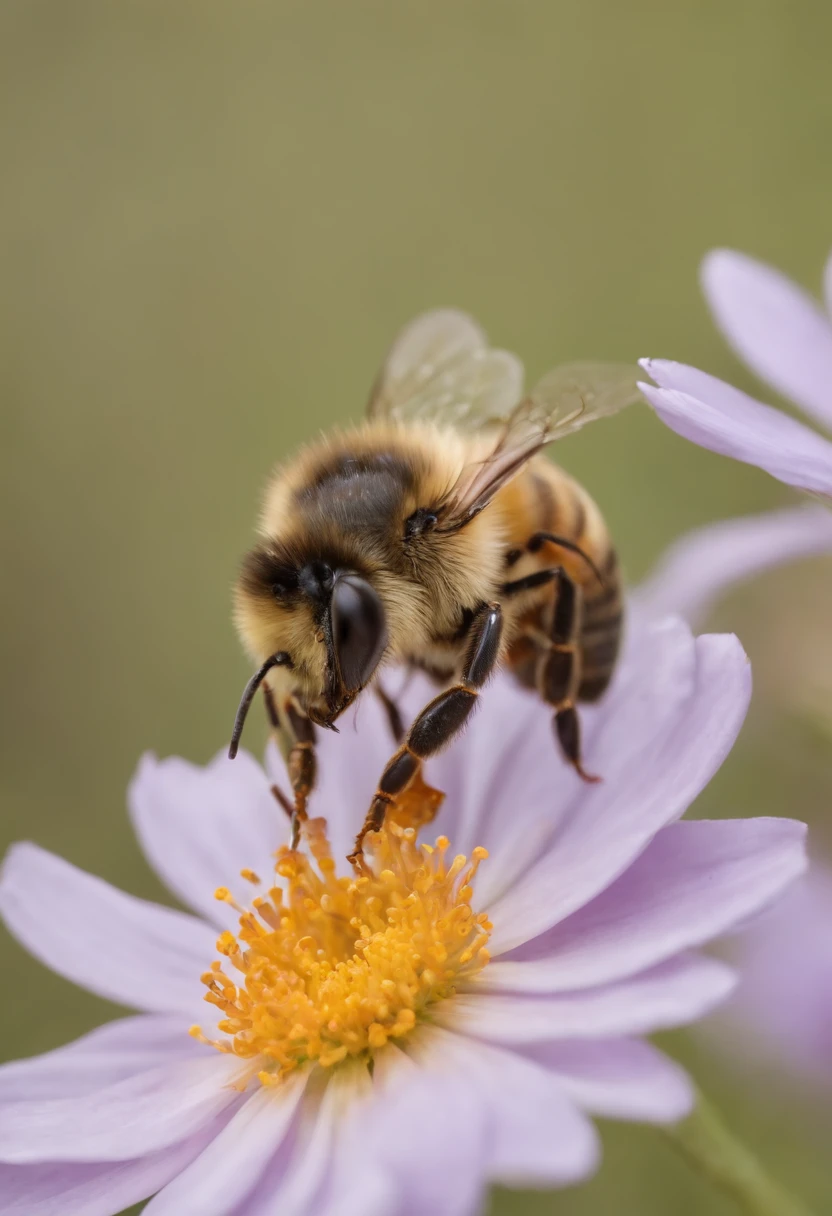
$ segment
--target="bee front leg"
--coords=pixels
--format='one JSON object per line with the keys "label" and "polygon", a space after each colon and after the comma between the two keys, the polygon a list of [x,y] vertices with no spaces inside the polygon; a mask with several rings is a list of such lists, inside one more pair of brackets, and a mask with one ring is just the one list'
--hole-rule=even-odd
{"label": "bee front leg", "polygon": [[[307,809],[308,798],[315,784],[317,773],[317,764],[315,748],[315,729],[313,724],[294,699],[290,698],[284,703],[284,714],[289,726],[292,741],[287,756],[287,768],[294,798],[294,807],[292,811],[290,848],[297,849],[302,823],[308,818]],[[271,690],[264,684],[264,692],[268,716],[273,729],[280,732],[282,727]]]}
{"label": "bee front leg", "polygon": [[377,678],[373,683],[373,689],[385,712],[393,739],[397,745],[401,744],[405,734],[405,730],[400,711],[396,703],[385,690]]}
{"label": "bee front leg", "polygon": [[471,625],[469,644],[461,676],[457,683],[434,698],[415,719],[403,743],[385,767],[374,799],[348,860],[359,870],[363,861],[363,843],[367,834],[381,829],[388,808],[421,771],[424,760],[437,753],[459,733],[474,708],[481,689],[493,671],[499,657],[503,623],[502,611],[498,603],[482,604]]}

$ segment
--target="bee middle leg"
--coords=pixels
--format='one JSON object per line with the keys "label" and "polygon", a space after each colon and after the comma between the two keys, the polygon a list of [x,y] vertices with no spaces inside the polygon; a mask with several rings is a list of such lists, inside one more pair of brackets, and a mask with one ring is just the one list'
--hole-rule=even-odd
{"label": "bee middle leg", "polygon": [[424,760],[435,754],[448,744],[463,727],[475,705],[481,689],[493,671],[499,657],[503,622],[500,604],[490,603],[480,606],[472,623],[468,648],[459,681],[435,697],[421,712],[413,722],[404,741],[385,767],[369,811],[355,841],[354,849],[347,859],[358,869],[363,861],[363,842],[368,833],[379,830],[383,824],[388,809],[421,771]]}
{"label": "bee middle leg", "polygon": [[[295,850],[299,843],[301,827],[308,817],[307,808],[308,798],[315,784],[317,773],[317,763],[315,747],[315,726],[293,698],[289,698],[283,706],[292,741],[287,756],[287,768],[294,799],[294,806],[292,810],[290,847]],[[271,690],[264,682],[264,693],[268,717],[273,730],[280,731],[282,726]],[[285,800],[277,791],[275,795],[282,806]]]}

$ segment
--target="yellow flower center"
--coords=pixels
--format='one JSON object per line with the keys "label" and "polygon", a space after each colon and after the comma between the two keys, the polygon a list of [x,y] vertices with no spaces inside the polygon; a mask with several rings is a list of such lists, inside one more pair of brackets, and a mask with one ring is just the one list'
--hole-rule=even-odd
{"label": "yellow flower center", "polygon": [[[208,989],[205,999],[218,1007],[224,1016],[218,1025],[226,1040],[206,1040],[198,1026],[191,1029],[194,1037],[256,1063],[262,1084],[274,1084],[292,1071],[312,1063],[328,1068],[350,1057],[370,1057],[390,1040],[405,1037],[434,1003],[452,996],[459,982],[479,971],[489,960],[486,944],[492,927],[486,914],[472,911],[472,880],[487,850],[475,847],[470,861],[463,855],[448,859],[449,840],[441,835],[434,846],[416,843],[416,829],[392,823],[368,839],[370,861],[365,874],[337,877],[326,836],[325,820],[310,820],[304,828],[310,856],[282,847],[277,856],[276,872],[285,882],[254,898],[250,909],[239,907],[223,887],[215,894],[240,912],[238,933],[223,932],[216,947],[227,963],[217,961],[202,978]],[[242,875],[257,885],[260,880],[249,870]]]}

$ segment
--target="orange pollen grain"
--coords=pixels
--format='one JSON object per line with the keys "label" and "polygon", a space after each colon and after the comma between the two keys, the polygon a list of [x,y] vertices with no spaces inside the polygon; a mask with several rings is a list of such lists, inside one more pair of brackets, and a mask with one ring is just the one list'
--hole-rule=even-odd
{"label": "orange pollen grain", "polygon": [[[281,848],[275,868],[285,883],[255,897],[251,909],[239,907],[224,887],[215,896],[239,911],[238,933],[224,932],[216,944],[221,958],[201,978],[207,989],[205,997],[222,1015],[218,1025],[223,1038],[208,1040],[197,1026],[190,1031],[195,1038],[257,1064],[260,1082],[272,1085],[294,1070],[310,1064],[331,1067],[350,1057],[369,1057],[391,1040],[406,1037],[431,1005],[453,996],[458,986],[488,964],[487,944],[492,927],[486,914],[472,911],[473,878],[487,850],[475,847],[470,861],[461,854],[448,860],[449,840],[440,835],[434,847],[416,844],[416,830],[393,824],[368,837],[368,870],[361,875],[337,876],[326,835],[326,821],[317,818],[304,825],[309,855]],[[251,883],[259,882],[251,870],[242,872]]]}

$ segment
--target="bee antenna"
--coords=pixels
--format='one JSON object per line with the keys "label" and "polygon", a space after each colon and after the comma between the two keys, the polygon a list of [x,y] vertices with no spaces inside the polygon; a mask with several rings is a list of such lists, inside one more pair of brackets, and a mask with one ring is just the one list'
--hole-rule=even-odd
{"label": "bee antenna", "polygon": [[572,540],[558,535],[546,532],[548,533],[537,533],[534,539],[538,543],[529,547],[533,553],[545,542],[550,542],[578,555],[588,565],[601,585],[605,585],[604,578],[595,564],[586,552]]}
{"label": "bee antenna", "polygon": [[229,759],[234,759],[237,754],[241,737],[248,712],[258,688],[269,671],[275,666],[286,666],[291,668],[293,664],[288,653],[280,651],[268,658],[248,681],[245,688],[236,715],[228,755]]}

